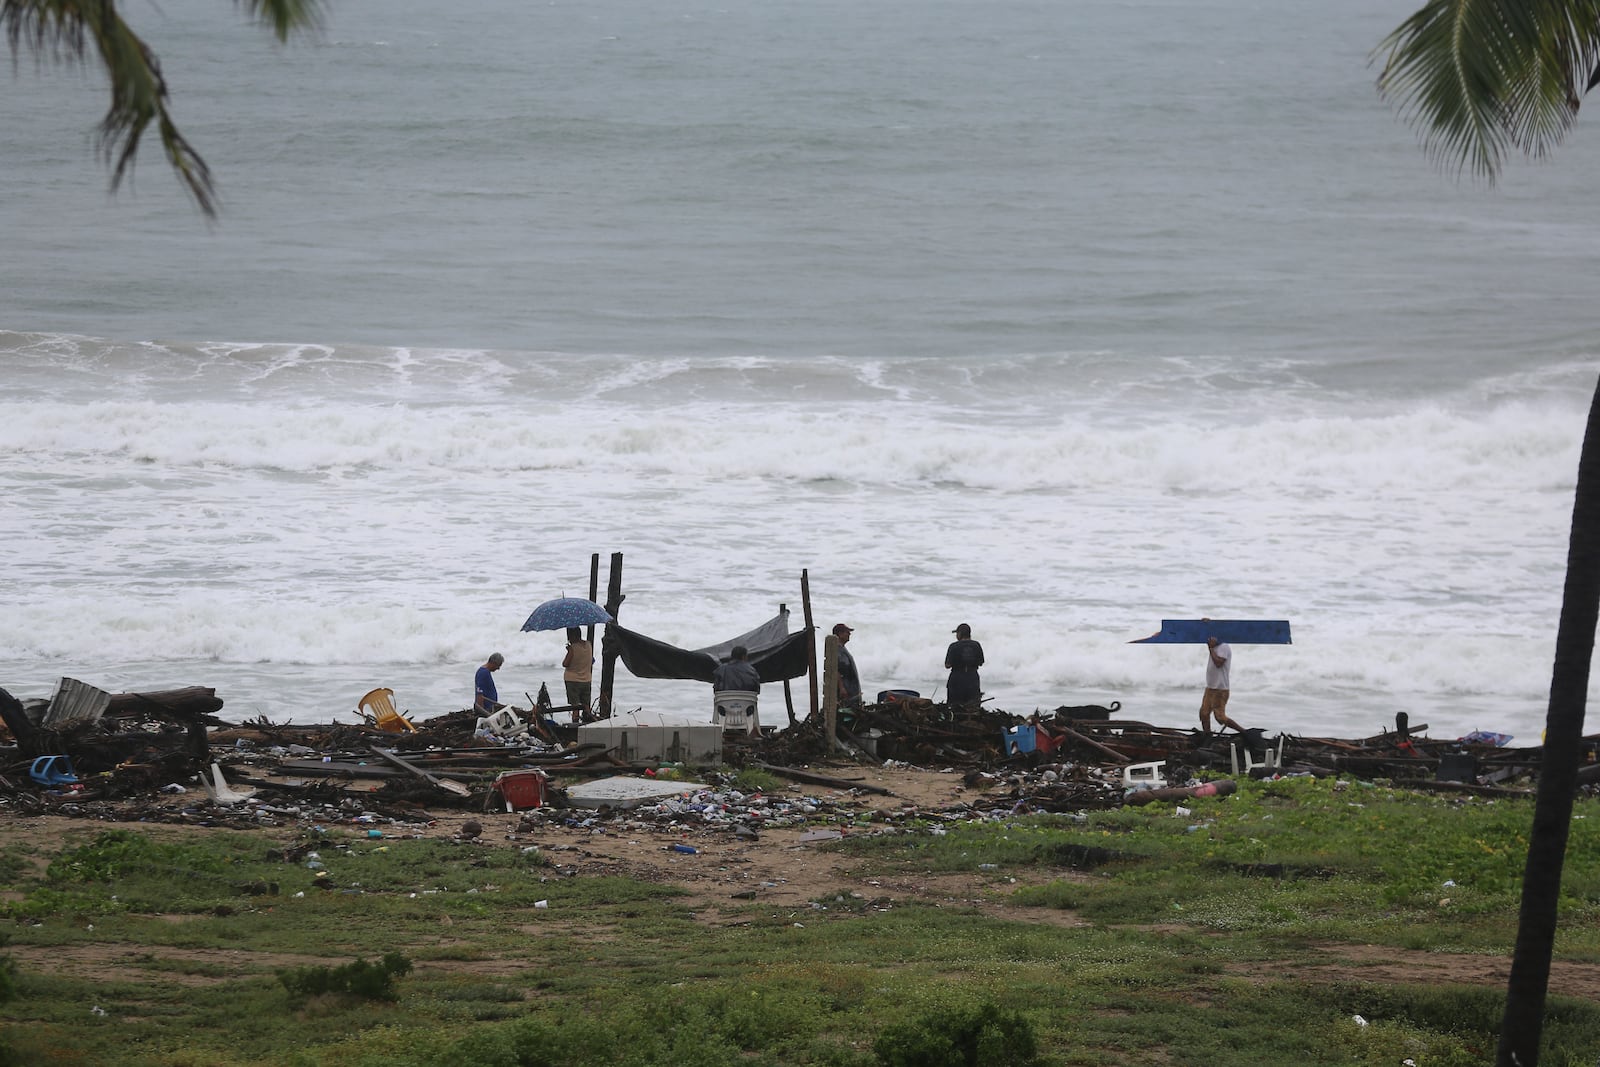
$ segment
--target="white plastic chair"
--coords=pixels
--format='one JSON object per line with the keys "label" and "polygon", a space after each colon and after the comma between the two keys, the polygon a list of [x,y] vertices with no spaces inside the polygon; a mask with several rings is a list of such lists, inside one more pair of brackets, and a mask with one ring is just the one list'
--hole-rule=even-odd
{"label": "white plastic chair", "polygon": [[519,737],[529,732],[530,725],[523,722],[509,709],[502,709],[489,716],[479,718],[476,724],[475,733],[507,738]]}
{"label": "white plastic chair", "polygon": [[1166,782],[1162,772],[1165,766],[1165,761],[1155,761],[1128,765],[1123,768],[1123,782],[1125,790],[1165,787]]}
{"label": "white plastic chair", "polygon": [[1259,761],[1255,759],[1249,748],[1236,743],[1230,745],[1232,773],[1237,776],[1241,773],[1248,775],[1255,769],[1279,770],[1282,766],[1282,756],[1285,734],[1279,733],[1276,748],[1269,747],[1265,749]]}
{"label": "white plastic chair", "polygon": [[714,692],[713,723],[727,729],[741,730],[753,734],[759,733],[758,693],[750,691],[730,691]]}

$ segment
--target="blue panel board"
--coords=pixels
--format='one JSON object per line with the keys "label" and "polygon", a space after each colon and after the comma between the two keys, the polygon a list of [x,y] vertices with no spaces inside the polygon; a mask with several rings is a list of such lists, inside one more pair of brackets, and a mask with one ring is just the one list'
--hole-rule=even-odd
{"label": "blue panel board", "polygon": [[1160,631],[1153,635],[1130,643],[1181,643],[1204,644],[1211,635],[1228,644],[1291,644],[1290,625],[1287,620],[1237,620],[1195,619],[1191,620],[1163,620]]}

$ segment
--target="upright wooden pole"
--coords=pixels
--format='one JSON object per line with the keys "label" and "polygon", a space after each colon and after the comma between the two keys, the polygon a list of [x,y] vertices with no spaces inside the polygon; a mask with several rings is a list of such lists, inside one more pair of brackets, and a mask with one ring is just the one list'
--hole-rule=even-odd
{"label": "upright wooden pole", "polygon": [[801,586],[803,615],[808,637],[809,688],[810,698],[808,721],[814,721],[819,713],[818,666],[816,655],[815,629],[809,592],[808,569],[802,569]]}
{"label": "upright wooden pole", "polygon": [[[593,553],[591,557],[591,570],[589,586],[589,598],[591,602],[598,602],[598,582],[600,553]],[[590,623],[586,631],[586,639],[592,647],[595,625]]]}
{"label": "upright wooden pole", "polygon": [[838,657],[838,637],[831,633],[826,636],[824,645],[823,684],[823,718],[826,735],[827,749],[830,753],[839,747],[836,730],[837,726],[838,685],[837,671]]}
{"label": "upright wooden pole", "polygon": [[[784,678],[783,687],[788,719],[791,726],[797,725],[791,688],[789,678]],[[787,612],[786,604],[780,603],[779,608],[780,616],[786,616]]]}
{"label": "upright wooden pole", "polygon": [[[610,624],[607,624],[607,638],[603,641],[601,686],[599,702],[599,718],[610,718],[613,711],[613,686],[616,661],[619,655],[617,643],[610,635]],[[618,617],[624,597],[621,591],[622,553],[611,554],[607,596],[605,608],[615,621]]]}

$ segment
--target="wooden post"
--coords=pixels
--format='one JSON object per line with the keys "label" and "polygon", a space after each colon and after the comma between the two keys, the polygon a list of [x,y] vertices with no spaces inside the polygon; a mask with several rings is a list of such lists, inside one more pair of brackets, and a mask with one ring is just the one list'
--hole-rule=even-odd
{"label": "wooden post", "polygon": [[[798,724],[795,713],[792,693],[789,678],[784,678],[783,683],[783,688],[788,718],[791,727]],[[787,610],[786,604],[780,603],[779,607],[780,615],[787,615]]]}
{"label": "wooden post", "polygon": [[[598,582],[600,553],[593,553],[591,557],[591,570],[589,586],[589,601],[598,603]],[[586,639],[592,648],[595,627],[592,623],[587,627]]]}
{"label": "wooden post", "polygon": [[[613,710],[613,686],[616,660],[619,654],[615,640],[603,640],[601,687],[598,708],[599,718],[606,719],[612,716]],[[605,608],[615,621],[618,617],[622,603],[625,598],[621,591],[622,552],[611,554],[607,596]],[[606,629],[609,635],[610,623]]]}
{"label": "wooden post", "polygon": [[809,635],[808,646],[810,704],[808,720],[815,720],[819,711],[818,676],[818,667],[815,642],[815,630],[809,593],[808,570],[802,569],[801,586],[803,614],[806,629]]}
{"label": "wooden post", "polygon": [[838,748],[837,727],[838,683],[837,672],[838,656],[838,637],[831,633],[825,637],[824,648],[824,660],[822,673],[823,691],[822,699],[823,715],[827,744],[827,748],[830,753]]}

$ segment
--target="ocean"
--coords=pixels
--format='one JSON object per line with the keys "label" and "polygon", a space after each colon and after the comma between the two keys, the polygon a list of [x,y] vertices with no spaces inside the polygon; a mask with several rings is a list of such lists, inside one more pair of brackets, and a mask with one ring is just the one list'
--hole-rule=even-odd
{"label": "ocean", "polygon": [[[381,685],[420,718],[467,707],[475,666],[502,651],[501,695],[561,694],[561,636],[519,630],[538,602],[588,592],[591,554],[623,553],[624,625],[686,648],[716,644],[789,607],[798,626],[803,570],[820,627],[848,622],[865,687],[942,694],[944,648],[961,621],[986,648],[989,705],[1014,712],[1119,700],[1121,717],[1180,727],[1195,724],[1205,661],[1201,647],[1129,645],[1170,618],[1288,618],[1293,645],[1236,647],[1231,712],[1246,725],[1315,736],[1367,736],[1404,711],[1438,738],[1490,729],[1536,745],[1545,712],[1581,432],[1600,366],[1594,322],[1592,181],[1600,145],[1585,119],[1550,160],[1513,163],[1494,188],[1438,168],[1375,90],[1371,53],[1413,1],[939,0],[556,0],[550,3],[338,0],[319,35],[282,46],[216,0],[171,0],[126,11],[164,63],[177,121],[218,175],[223,213],[209,225],[177,186],[151,137],[130,183],[112,197],[92,146],[105,88],[96,72],[23,59],[9,81],[0,132],[0,518],[0,685],[20,697],[48,696],[63,675],[114,691],[215,686],[228,719],[349,723],[360,695]],[[666,721],[710,720],[703,684],[639,680],[618,669],[617,708]],[[778,686],[768,687],[763,719],[783,722]]]}

